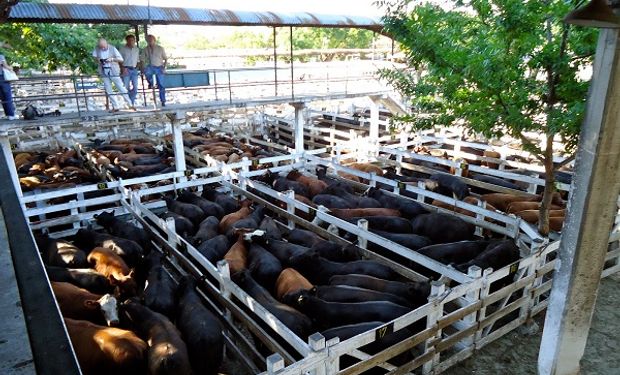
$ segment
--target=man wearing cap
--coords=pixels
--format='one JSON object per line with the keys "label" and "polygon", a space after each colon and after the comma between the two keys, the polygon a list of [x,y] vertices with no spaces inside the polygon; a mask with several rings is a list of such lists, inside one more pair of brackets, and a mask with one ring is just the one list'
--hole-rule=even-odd
{"label": "man wearing cap", "polygon": [[6,80],[4,76],[4,70],[13,70],[8,64],[4,56],[5,55],[0,55],[0,99],[2,102],[2,106],[5,114],[9,120],[16,120],[18,116],[15,116],[15,108],[13,102],[12,93],[12,89],[10,81]]}
{"label": "man wearing cap", "polygon": [[113,46],[109,46],[107,42],[104,38],[100,38],[97,46],[93,52],[92,55],[98,63],[98,70],[103,82],[105,91],[109,98],[113,108],[110,112],[118,112],[119,103],[112,87],[113,82],[117,89],[118,90],[130,109],[135,110],[135,109],[127,93],[127,91],[120,76],[120,70],[119,63],[123,63],[123,58],[116,48]]}
{"label": "man wearing cap", "polygon": [[162,106],[165,106],[166,102],[165,91],[165,72],[167,60],[167,56],[164,48],[157,44],[156,43],[156,37],[152,35],[147,35],[146,39],[147,43],[147,47],[143,51],[143,56],[141,60],[145,63],[146,67],[144,73],[145,74],[150,87],[153,87],[153,76],[155,76],[159,92],[159,96]]}
{"label": "man wearing cap", "polygon": [[128,95],[134,107],[137,94],[138,82],[138,69],[140,62],[140,53],[139,49],[136,45],[136,37],[132,34],[125,36],[126,44],[118,49],[123,59],[122,66],[122,75],[125,88],[128,90]]}

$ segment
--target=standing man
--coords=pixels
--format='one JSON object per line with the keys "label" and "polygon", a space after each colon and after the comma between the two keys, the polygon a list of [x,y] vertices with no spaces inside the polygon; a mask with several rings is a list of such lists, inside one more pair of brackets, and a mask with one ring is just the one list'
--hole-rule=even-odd
{"label": "standing man", "polygon": [[146,66],[144,73],[151,88],[154,84],[153,79],[153,75],[156,77],[157,85],[159,91],[159,95],[162,107],[164,107],[166,103],[165,92],[165,73],[167,58],[165,51],[161,46],[156,44],[156,37],[152,35],[147,35],[146,39],[147,43],[147,47],[143,51],[143,56],[142,60]]}
{"label": "standing man", "polygon": [[96,60],[98,64],[98,71],[103,80],[105,91],[109,98],[113,108],[110,112],[118,112],[119,103],[112,87],[113,82],[117,89],[118,90],[130,109],[135,110],[120,76],[120,68],[119,64],[123,62],[123,58],[114,46],[109,46],[107,42],[104,38],[100,38],[97,46],[93,52],[93,56]]}
{"label": "standing man", "polygon": [[18,119],[15,113],[15,107],[13,101],[11,82],[8,78],[4,76],[4,70],[13,71],[12,67],[8,64],[4,56],[5,55],[0,55],[0,99],[5,114],[8,120],[16,120]]}
{"label": "standing man", "polygon": [[140,62],[140,53],[139,49],[136,45],[136,37],[130,34],[125,37],[126,43],[124,46],[120,47],[119,51],[123,59],[123,63],[122,74],[124,86],[128,90],[128,94],[133,106],[135,106],[135,102],[137,94],[138,84],[138,69]]}

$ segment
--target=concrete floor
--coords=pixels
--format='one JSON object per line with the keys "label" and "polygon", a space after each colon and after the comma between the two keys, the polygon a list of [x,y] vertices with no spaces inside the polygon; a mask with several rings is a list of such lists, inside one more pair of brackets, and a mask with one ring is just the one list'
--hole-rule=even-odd
{"label": "concrete floor", "polygon": [[6,229],[4,225],[4,218],[0,209],[0,325],[0,374],[7,375],[19,375],[36,374],[35,370],[26,327],[14,273],[13,264],[8,245]]}
{"label": "concrete floor", "polygon": [[[581,375],[620,375],[620,299],[620,274],[616,274],[602,280],[590,332],[588,338],[585,354],[581,362]],[[445,372],[446,375],[464,375],[468,374],[487,375],[535,375],[537,371],[537,365],[538,351],[542,335],[542,326],[544,322],[544,314],[540,314],[536,319],[541,329],[536,335],[522,335],[518,329],[488,345],[468,359]]]}

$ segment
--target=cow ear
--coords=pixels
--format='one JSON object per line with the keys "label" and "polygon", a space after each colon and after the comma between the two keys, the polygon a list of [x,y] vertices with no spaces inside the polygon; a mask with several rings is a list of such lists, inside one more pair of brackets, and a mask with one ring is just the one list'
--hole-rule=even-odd
{"label": "cow ear", "polygon": [[134,276],[135,272],[134,268],[133,270],[132,268],[127,276],[127,278],[132,278]]}
{"label": "cow ear", "polygon": [[98,301],[94,300],[85,300],[84,303],[83,303],[86,308],[91,309],[95,309],[99,308],[99,304]]}
{"label": "cow ear", "polygon": [[316,295],[317,291],[317,287],[315,286],[313,287],[308,291],[311,293],[311,294]]}
{"label": "cow ear", "polygon": [[304,304],[306,300],[306,297],[302,294],[303,295],[299,295],[298,299],[297,297],[297,302],[300,306]]}
{"label": "cow ear", "polygon": [[118,284],[118,280],[114,277],[115,276],[111,274],[109,275],[108,276],[108,280],[110,284],[114,286]]}

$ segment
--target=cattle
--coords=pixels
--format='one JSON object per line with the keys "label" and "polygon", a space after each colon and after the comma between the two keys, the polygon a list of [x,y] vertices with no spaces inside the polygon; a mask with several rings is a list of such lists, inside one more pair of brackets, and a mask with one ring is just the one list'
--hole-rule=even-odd
{"label": "cattle", "polygon": [[322,257],[328,260],[336,262],[347,262],[360,260],[362,256],[360,249],[356,246],[351,244],[349,245],[343,246],[333,242],[323,240],[323,241],[313,244],[309,251],[315,251]]}
{"label": "cattle", "polygon": [[87,320],[97,324],[104,323],[110,326],[116,326],[119,322],[117,304],[116,298],[109,294],[101,295],[92,293],[87,290],[66,282],[51,282],[52,289],[63,316],[67,318],[82,320]]}
{"label": "cattle", "polygon": [[325,241],[325,240],[315,233],[311,231],[299,228],[295,228],[288,233],[287,240],[292,243],[302,245],[308,247],[310,247],[318,243]]}
{"label": "cattle", "polygon": [[565,218],[563,217],[550,217],[549,220],[549,225],[550,229],[554,231],[559,232],[561,231],[564,223]]}
{"label": "cattle", "polygon": [[459,264],[467,262],[475,257],[485,250],[490,243],[490,241],[477,240],[479,241],[462,241],[450,243],[431,245],[417,250],[417,252],[445,264]]}
{"label": "cattle", "polygon": [[239,207],[238,203],[235,199],[224,193],[219,192],[213,188],[204,186],[202,193],[202,197],[210,201],[217,203],[223,210],[224,215],[226,215],[237,211]]}
{"label": "cattle", "polygon": [[470,195],[470,191],[468,186],[459,178],[448,174],[442,173],[438,173],[430,176],[428,179],[437,183],[437,187],[432,190],[444,195],[449,196],[454,196],[461,200]]}
{"label": "cattle", "polygon": [[107,230],[112,235],[137,242],[147,253],[150,248],[150,237],[144,229],[137,227],[126,221],[120,220],[114,216],[114,212],[104,212],[94,216],[96,222]]}
{"label": "cattle", "polygon": [[248,270],[232,275],[235,282],[248,294],[275,316],[293,332],[300,337],[307,337],[311,330],[312,326],[311,320],[305,315],[292,307],[279,302],[264,288],[257,283],[251,276]]}
{"label": "cattle", "polygon": [[[431,240],[428,238],[420,235],[407,233],[394,233],[375,230],[372,230],[372,232],[387,239],[410,249],[415,250],[427,246],[431,244]],[[370,250],[380,251],[383,247],[377,244],[371,242],[369,245]]]}
{"label": "cattle", "polygon": [[365,219],[368,223],[368,228],[372,230],[376,230],[395,233],[413,233],[412,221],[409,220],[402,217],[384,216],[367,216],[365,217],[356,217],[347,219],[347,221],[356,224],[361,219]]}
{"label": "cattle", "polygon": [[355,208],[356,204],[335,195],[327,194],[318,194],[312,198],[312,203],[316,205],[321,205],[328,208],[333,209],[342,209]]}
{"label": "cattle", "polygon": [[50,280],[50,281],[61,282],[67,282],[96,294],[107,294],[112,288],[112,287],[108,279],[103,275],[90,268],[76,269],[72,269],[61,267],[45,266],[46,272]]}
{"label": "cattle", "polygon": [[222,219],[219,224],[219,232],[225,234],[232,225],[238,221],[247,217],[253,212],[250,207],[252,203],[249,199],[242,201],[240,210],[229,214],[225,215]]}
{"label": "cattle", "polygon": [[[508,213],[515,213],[527,210],[539,210],[542,203],[538,202],[511,202],[507,207],[505,211]],[[560,210],[564,207],[552,204],[550,206],[550,210]]]}
{"label": "cattle", "polygon": [[89,229],[79,229],[76,233],[74,239],[74,244],[81,248],[90,249],[97,247],[103,247],[112,249],[116,254],[120,256],[131,266],[137,266],[142,260],[144,255],[144,249],[136,242],[132,240],[118,237],[109,234],[97,232]]}
{"label": "cattle", "polygon": [[280,231],[274,219],[268,216],[265,216],[260,223],[258,229],[259,229],[265,232],[265,239],[281,240],[282,236]]}
{"label": "cattle", "polygon": [[349,191],[343,184],[332,184],[323,190],[322,194],[328,194],[336,196],[343,199],[349,203],[352,207],[350,208],[380,208],[383,206],[378,201],[370,197],[358,196]]}
{"label": "cattle", "polygon": [[137,285],[134,279],[134,271],[130,269],[124,261],[110,249],[101,247],[97,247],[91,251],[87,258],[88,262],[92,264],[94,269],[99,273],[107,277],[111,285],[117,286],[121,295],[125,295],[132,296],[137,294]]}
{"label": "cattle", "polygon": [[388,301],[402,306],[411,308],[415,306],[410,301],[402,297],[391,294],[363,288],[345,285],[318,285],[309,290],[311,294],[327,302],[355,302],[378,301]]}
{"label": "cattle", "polygon": [[171,211],[169,211],[161,215],[161,219],[173,218],[175,226],[175,231],[185,239],[189,240],[192,235],[196,232],[194,224],[191,220],[186,217]]}
{"label": "cattle", "polygon": [[200,208],[207,217],[212,216],[216,217],[218,220],[224,216],[224,209],[218,204],[205,199],[187,191],[181,191],[178,195],[177,200],[181,202],[186,203],[192,204]]}
{"label": "cattle", "polygon": [[76,246],[69,242],[64,240],[53,239],[46,235],[39,235],[35,237],[38,246],[42,254],[42,258],[45,264],[52,266],[71,268],[84,268],[88,267],[87,257],[85,253]]}
{"label": "cattle", "polygon": [[240,233],[237,240],[223,257],[227,261],[231,274],[243,271],[248,268],[248,248],[249,246],[245,238],[243,233]]}
{"label": "cattle", "polygon": [[285,268],[280,274],[276,282],[275,294],[277,299],[281,301],[283,296],[287,294],[296,292],[300,290],[309,290],[313,288],[313,285],[302,275],[293,268]]}
{"label": "cattle", "polygon": [[330,209],[330,213],[335,216],[343,219],[347,219],[357,217],[377,216],[388,217],[400,217],[401,215],[399,211],[395,209],[381,208],[356,208],[352,209]]}
{"label": "cattle", "polygon": [[308,189],[309,195],[308,197],[311,198],[321,193],[328,185],[327,183],[316,178],[302,175],[298,170],[292,170],[286,177],[287,179],[295,181],[302,184]]}
{"label": "cattle", "polygon": [[[468,209],[455,206],[457,205],[453,205],[437,200],[433,200],[432,205],[448,210],[459,213],[467,216],[474,217],[478,214]],[[473,205],[478,206],[480,201],[477,197],[469,196],[464,198],[463,202]],[[487,210],[496,211],[497,209],[490,204],[487,203],[485,206]],[[490,221],[488,218],[485,220]]]}
{"label": "cattle", "polygon": [[217,236],[218,235],[219,221],[217,217],[213,216],[210,216],[206,218],[199,224],[198,229],[192,239],[192,243],[197,246],[198,245]]}
{"label": "cattle", "polygon": [[402,215],[404,217],[410,219],[418,215],[423,214],[428,212],[423,206],[413,200],[397,196],[391,195],[375,187],[371,187],[364,193],[368,196],[375,199],[381,203],[382,207],[394,209],[398,210]]}
{"label": "cattle", "polygon": [[154,311],[162,314],[173,320],[176,303],[175,297],[176,291],[176,285],[174,281],[164,268],[161,263],[163,256],[158,253],[154,252],[149,255],[148,260],[149,266],[146,285],[142,294],[142,299],[145,306]]}
{"label": "cattle", "polygon": [[[510,194],[500,193],[482,194],[482,199],[492,205],[498,209],[502,211],[507,211],[509,205],[515,202],[542,202],[542,196],[538,195],[526,196],[522,196]],[[552,204],[560,208],[565,208],[565,203],[558,192],[554,192],[552,196]]]}
{"label": "cattle", "polygon": [[178,290],[178,305],[176,315],[176,322],[184,340],[187,344],[188,352],[190,361],[195,374],[217,374],[223,360],[224,354],[224,337],[222,331],[222,327],[216,316],[206,309],[195,290],[196,284],[195,280],[190,276],[185,276],[180,279]]}
{"label": "cattle", "polygon": [[223,258],[230,248],[230,243],[227,236],[223,235],[219,235],[202,243],[196,248],[210,263],[215,264],[219,260]]}
{"label": "cattle", "polygon": [[282,298],[286,303],[298,309],[303,313],[310,317],[315,322],[317,326],[323,329],[327,329],[343,325],[374,321],[381,321],[388,322],[408,313],[410,309],[391,302],[383,301],[359,302],[355,303],[327,302],[321,299],[311,295],[309,291],[302,290],[295,293],[286,295]]}
{"label": "cattle", "polygon": [[482,269],[492,268],[492,269],[497,270],[510,264],[520,259],[520,253],[518,248],[515,244],[513,240],[503,240],[501,241],[496,241],[489,244],[486,249],[473,259],[468,262],[455,266],[460,271],[466,273],[470,266],[476,265]]}
{"label": "cattle", "polygon": [[65,324],[81,369],[85,375],[106,374],[119,374],[128,375],[144,373],[146,352],[148,347],[146,343],[130,331],[122,329],[97,325],[88,321],[65,318]]}
{"label": "cattle", "polygon": [[195,205],[188,203],[184,203],[173,199],[169,197],[164,197],[168,210],[184,217],[190,220],[193,224],[197,226],[207,217],[201,208]]}
{"label": "cattle", "polygon": [[272,254],[259,245],[253,243],[249,248],[249,262],[248,267],[253,277],[257,282],[268,290],[274,290],[278,278],[283,268],[281,262]]}
{"label": "cattle", "polygon": [[427,237],[434,243],[448,243],[471,239],[473,237],[474,227],[461,219],[450,215],[438,213],[430,213],[417,216],[412,221],[412,225],[413,233]]}
{"label": "cattle", "polygon": [[374,173],[378,176],[382,176],[383,175],[383,171],[382,167],[369,163],[365,163],[356,162],[352,163],[346,164],[347,167],[368,173]]}
{"label": "cattle", "polygon": [[226,231],[226,233],[231,241],[236,238],[236,232],[239,230],[243,230],[245,231],[258,229],[259,226],[264,216],[264,206],[258,206],[247,216],[236,221],[231,224]]}
{"label": "cattle", "polygon": [[292,257],[289,261],[292,267],[296,269],[312,282],[319,285],[326,284],[331,276],[335,275],[352,274],[364,274],[381,278],[388,279],[396,278],[399,276],[390,268],[374,261],[366,260],[362,260],[344,263],[333,262],[319,256],[318,252],[312,251],[309,251]]}
{"label": "cattle", "polygon": [[[471,178],[475,180],[495,185],[511,189],[518,190],[522,191],[523,190],[520,186],[501,178],[486,175],[478,174],[474,174]],[[478,188],[478,190],[487,191],[487,190],[482,188]]]}
{"label": "cattle", "polygon": [[127,318],[130,324],[137,332],[149,345],[147,360],[147,367],[150,374],[167,375],[188,375],[192,374],[191,366],[185,342],[181,338],[181,334],[173,324],[163,315],[153,311],[133,301],[127,301],[121,305],[121,310]]}
{"label": "cattle", "polygon": [[267,250],[273,254],[284,265],[289,265],[290,258],[297,255],[302,254],[310,250],[310,248],[304,246],[298,245],[284,241],[272,240],[268,240],[265,245]]}
{"label": "cattle", "polygon": [[430,284],[427,282],[403,282],[387,280],[360,274],[351,274],[349,275],[337,275],[330,278],[329,285],[346,285],[369,289],[391,294],[410,300],[412,304],[420,305],[425,304],[430,293]]}
{"label": "cattle", "polygon": [[273,183],[273,189],[280,192],[285,191],[291,190],[300,195],[307,197],[311,197],[309,190],[305,185],[299,182],[289,180],[285,177],[277,177]]}
{"label": "cattle", "polygon": [[[501,154],[498,152],[491,150],[484,150],[483,152],[483,156],[487,158],[501,159]],[[492,169],[499,169],[499,165],[500,164],[489,161],[482,161],[482,165],[486,166]]]}

